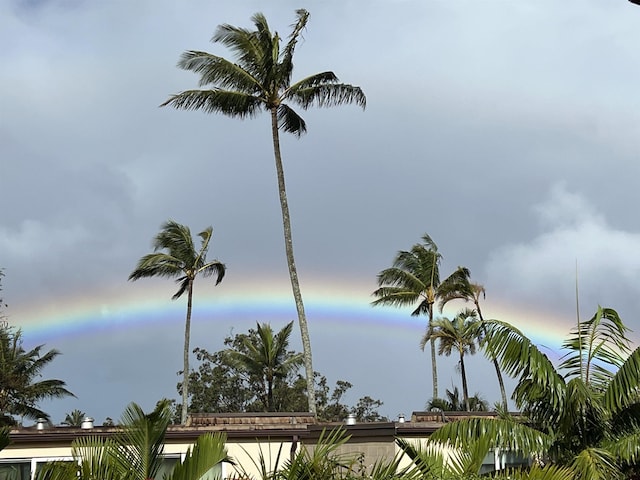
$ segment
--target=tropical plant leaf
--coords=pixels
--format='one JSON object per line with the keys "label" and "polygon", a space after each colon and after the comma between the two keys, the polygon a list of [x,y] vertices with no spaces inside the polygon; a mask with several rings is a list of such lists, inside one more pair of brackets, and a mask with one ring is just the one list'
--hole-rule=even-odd
{"label": "tropical plant leaf", "polygon": [[521,452],[526,455],[540,455],[548,450],[553,441],[553,437],[528,426],[511,419],[477,417],[462,419],[450,422],[441,427],[430,436],[430,440],[443,443],[450,442],[455,448],[465,448],[482,439],[486,439],[491,446]]}
{"label": "tropical plant leaf", "polygon": [[593,384],[595,388],[603,390],[610,381],[614,371],[621,367],[630,351],[629,347],[630,341],[625,334],[629,331],[615,310],[610,308],[603,308],[599,306],[592,318],[587,321],[580,322],[571,332],[571,336],[563,343],[563,348],[569,350],[559,368],[568,372],[566,376],[580,376],[588,383]]}
{"label": "tropical plant leaf", "polygon": [[225,445],[226,437],[224,433],[218,432],[216,433],[206,433],[200,436],[196,441],[194,446],[188,450],[184,460],[176,465],[172,471],[164,480],[187,480],[200,479],[219,465],[224,462],[234,464],[233,460],[228,455]]}
{"label": "tropical plant leaf", "polygon": [[519,382],[514,391],[513,398],[518,408],[525,406],[535,409],[535,405],[540,405],[547,410],[547,416],[556,419],[564,403],[566,385],[562,376],[558,373],[549,359],[517,328],[507,323],[496,320],[488,320],[483,323],[484,331],[487,344],[491,345],[490,354],[495,356],[498,360],[502,369],[509,375],[519,378]]}
{"label": "tropical plant leaf", "polygon": [[628,356],[626,360],[620,368],[615,374],[605,389],[603,398],[604,406],[613,413],[619,412],[631,405],[639,403],[640,379],[640,347],[638,347]]}
{"label": "tropical plant leaf", "polygon": [[129,404],[123,413],[121,423],[124,427],[115,437],[117,447],[114,452],[114,461],[123,471],[127,471],[128,477],[132,480],[147,480],[155,477],[162,463],[162,455],[164,448],[164,440],[168,426],[171,420],[171,414],[167,401],[159,403],[153,412],[146,415],[139,405],[133,403]]}
{"label": "tropical plant leaf", "polygon": [[585,448],[577,455],[572,463],[571,468],[576,474],[576,478],[594,480],[610,480],[623,479],[622,474],[617,464],[616,458],[609,451],[598,448]]}

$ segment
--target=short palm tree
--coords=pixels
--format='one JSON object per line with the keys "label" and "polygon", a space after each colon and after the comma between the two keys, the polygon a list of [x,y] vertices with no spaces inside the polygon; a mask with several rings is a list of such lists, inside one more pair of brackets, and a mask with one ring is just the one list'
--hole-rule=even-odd
{"label": "short palm tree", "polygon": [[443,317],[435,319],[431,329],[428,329],[421,341],[420,346],[424,349],[425,345],[432,340],[438,341],[438,354],[448,356],[455,352],[459,355],[459,365],[462,379],[463,399],[466,411],[471,411],[469,400],[468,387],[464,358],[467,354],[472,355],[476,353],[476,346],[478,335],[478,324],[475,310],[465,309],[456,315],[453,320]]}
{"label": "short palm tree", "polygon": [[11,326],[3,325],[0,328],[0,425],[11,425],[15,423],[14,416],[24,417],[35,420],[39,418],[49,419],[49,415],[37,407],[40,401],[53,398],[61,398],[74,395],[66,389],[66,384],[61,380],[53,379],[41,380],[42,371],[61,353],[54,349],[42,353],[44,345],[40,345],[28,351],[23,348],[22,331],[13,329]]}
{"label": "short palm tree", "polygon": [[491,350],[491,346],[485,342],[484,319],[480,304],[480,299],[486,298],[486,292],[484,286],[478,283],[471,282],[469,271],[467,270],[467,275],[462,275],[458,277],[456,282],[444,285],[440,290],[439,310],[442,312],[445,305],[452,300],[460,300],[473,303],[480,322],[480,346],[485,350],[487,355],[493,363],[500,390],[503,410],[507,411],[508,407],[506,391],[501,369],[495,355]]}
{"label": "short palm tree", "polygon": [[[432,399],[427,402],[426,409],[428,411],[436,410],[441,411],[466,411],[466,406],[464,400],[460,398],[460,394],[457,386],[452,390],[446,389],[445,398],[438,398]],[[481,397],[479,393],[477,393],[472,396],[469,396],[469,411],[476,412],[484,412],[489,410],[489,405],[487,401]]]}
{"label": "short palm tree", "polygon": [[572,470],[574,479],[583,480],[632,478],[640,470],[640,346],[631,352],[626,327],[615,310],[600,307],[591,319],[579,322],[563,345],[567,353],[557,369],[522,332],[505,322],[487,321],[488,342],[492,344],[504,371],[519,379],[512,398],[525,417],[525,422],[510,416],[499,418],[472,418],[447,424],[432,435],[431,440],[451,443],[463,448],[479,439],[487,439],[492,447],[520,451],[542,464],[551,464]]}
{"label": "short palm tree", "polygon": [[[428,319],[427,328],[429,332],[433,328],[434,310],[434,305],[438,298],[440,289],[452,285],[457,285],[461,277],[468,276],[468,270],[461,266],[441,283],[439,267],[442,256],[438,251],[437,246],[428,234],[423,234],[422,243],[415,244],[410,251],[399,251],[394,260],[392,267],[383,270],[377,275],[378,288],[372,293],[377,299],[371,303],[375,306],[386,305],[401,307],[418,305],[411,314],[413,316],[426,315]],[[436,357],[435,339],[430,339],[433,388],[433,398],[438,398],[438,381]]]}
{"label": "short palm tree", "polygon": [[218,113],[237,118],[253,117],[263,110],[270,114],[273,146],[283,224],[286,257],[301,333],[306,375],[309,410],[315,414],[314,378],[309,334],[294,256],[291,226],[279,137],[280,130],[299,136],[306,132],[306,123],[290,105],[295,105],[305,110],[313,106],[328,107],[353,103],[365,108],[366,98],[360,87],[341,83],[333,72],[327,71],[311,75],[296,82],[291,82],[293,70],[293,56],[299,37],[306,26],[309,16],[306,10],[296,10],[297,19],[285,45],[281,49],[281,38],[277,32],[272,32],[264,15],[257,12],[252,18],[256,30],[237,27],[226,24],[219,26],[212,40],[229,48],[235,54],[235,63],[222,57],[201,51],[187,51],[181,56],[178,67],[200,74],[200,86],[207,89],[188,90],[171,96],[162,106],[170,105],[178,109],[191,110],[201,110],[207,113]]}
{"label": "short palm tree", "polygon": [[274,386],[277,380],[286,378],[291,372],[297,369],[303,362],[303,357],[301,353],[292,354],[289,350],[289,340],[293,326],[292,321],[275,335],[270,324],[257,324],[256,335],[243,337],[243,351],[228,348],[225,352],[230,361],[246,374],[249,380],[257,381],[260,386],[259,397],[266,411],[277,411],[277,406],[274,401]]}
{"label": "short palm tree", "polygon": [[85,413],[75,408],[74,410],[67,414],[64,421],[61,423],[64,425],[76,427],[80,427],[86,415]]}
{"label": "short palm tree", "polygon": [[182,409],[181,422],[186,424],[188,405],[189,356],[190,330],[193,296],[193,288],[195,280],[198,275],[205,277],[216,276],[216,285],[221,282],[225,274],[225,265],[217,260],[207,261],[207,255],[213,231],[210,226],[198,234],[201,239],[201,245],[199,249],[195,248],[191,232],[188,227],[170,220],[161,225],[161,230],[156,236],[153,242],[154,252],[143,256],[139,261],[135,269],[129,276],[129,280],[134,281],[141,278],[156,277],[175,278],[180,287],[173,296],[172,301],[179,298],[187,292],[187,309],[185,325],[183,360]]}

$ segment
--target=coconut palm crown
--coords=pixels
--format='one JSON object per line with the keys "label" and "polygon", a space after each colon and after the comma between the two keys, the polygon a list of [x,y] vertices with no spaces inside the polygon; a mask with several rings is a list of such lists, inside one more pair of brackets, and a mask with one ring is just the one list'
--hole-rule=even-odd
{"label": "coconut palm crown", "polygon": [[[469,271],[464,267],[460,267],[444,280],[440,281],[440,262],[442,258],[437,246],[428,234],[423,234],[422,243],[415,244],[409,251],[399,251],[394,260],[392,267],[383,270],[377,275],[378,288],[372,293],[376,300],[372,302],[373,307],[386,305],[398,307],[410,306],[415,307],[411,314],[413,316],[425,315],[428,317],[427,334],[430,334],[433,328],[434,312],[434,305],[440,295],[440,290],[445,289],[449,292],[465,278],[469,277]],[[433,388],[433,398],[438,398],[438,384],[435,339],[430,337],[430,342]]]}
{"label": "coconut palm crown", "polygon": [[354,103],[362,108],[366,107],[366,97],[360,87],[342,83],[332,71],[325,71],[311,75],[292,83],[293,57],[299,38],[307,23],[310,13],[300,8],[296,13],[296,21],[283,48],[279,34],[271,31],[266,18],[262,13],[255,13],[252,18],[255,30],[224,24],[219,26],[212,38],[212,42],[224,45],[234,54],[235,62],[206,52],[190,50],[183,53],[178,63],[178,67],[200,75],[199,85],[203,89],[187,90],[171,96],[161,106],[169,105],[182,110],[199,110],[209,113],[219,113],[240,119],[253,117],[263,110],[270,114],[271,128],[285,243],[285,251],[302,340],[309,407],[310,412],[316,412],[311,346],[305,312],[294,257],[290,218],[280,146],[279,129],[300,137],[307,129],[304,119],[291,107],[296,106],[304,110],[313,107],[328,107]]}
{"label": "coconut palm crown", "polygon": [[134,281],[142,278],[155,277],[175,278],[179,286],[178,290],[171,299],[176,300],[187,292],[187,307],[183,356],[182,411],[182,423],[186,423],[188,406],[189,353],[191,315],[193,299],[193,288],[196,277],[200,275],[207,277],[215,276],[217,285],[222,281],[226,270],[225,265],[217,260],[207,261],[207,255],[213,231],[211,225],[197,235],[201,238],[201,245],[199,249],[195,247],[189,227],[180,224],[170,219],[161,226],[161,230],[156,236],[153,241],[154,252],[143,256],[139,261],[135,269],[129,276],[129,280]]}

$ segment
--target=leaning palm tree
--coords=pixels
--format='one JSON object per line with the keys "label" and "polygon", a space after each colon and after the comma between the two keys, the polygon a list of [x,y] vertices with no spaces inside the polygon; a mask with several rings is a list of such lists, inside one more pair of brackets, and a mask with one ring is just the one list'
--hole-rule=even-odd
{"label": "leaning palm tree", "polygon": [[199,249],[195,248],[191,232],[188,227],[170,220],[161,225],[161,230],[156,236],[153,242],[154,252],[143,256],[139,261],[136,268],[129,276],[129,280],[134,281],[141,278],[156,277],[176,278],[179,288],[173,296],[172,301],[179,298],[187,292],[187,309],[185,325],[183,360],[182,409],[181,422],[186,424],[188,405],[189,357],[190,329],[194,281],[199,274],[205,277],[216,276],[216,285],[222,281],[225,273],[225,265],[217,260],[207,261],[207,255],[213,230],[211,225],[197,235],[201,238],[201,245]]}
{"label": "leaning palm tree", "polygon": [[0,425],[12,425],[16,423],[14,416],[34,419],[43,418],[49,421],[49,415],[38,407],[39,402],[46,399],[61,398],[74,395],[66,389],[66,384],[62,380],[54,379],[40,379],[42,371],[61,353],[54,349],[42,353],[43,345],[39,345],[28,351],[23,348],[22,331],[6,325],[0,325]]}
{"label": "leaning palm tree", "polygon": [[[378,298],[371,304],[375,306],[388,305],[399,307],[418,305],[411,314],[413,316],[426,315],[428,319],[427,328],[429,333],[433,327],[434,311],[434,305],[439,296],[439,291],[449,285],[459,285],[459,279],[469,275],[467,268],[460,267],[441,283],[439,267],[442,256],[438,251],[437,246],[428,234],[423,234],[422,243],[415,244],[410,251],[399,251],[394,259],[393,266],[382,271],[377,275],[378,288],[373,292],[373,296]],[[438,382],[436,356],[435,339],[430,339],[433,388],[433,398],[438,398]]]}
{"label": "leaning palm tree", "polygon": [[443,317],[435,319],[431,329],[428,329],[421,341],[420,345],[422,350],[430,340],[435,340],[439,343],[438,350],[438,354],[449,356],[455,351],[459,356],[459,365],[461,374],[463,393],[463,399],[466,411],[471,411],[469,398],[468,387],[464,357],[466,354],[473,355],[476,351],[476,343],[478,336],[478,324],[475,310],[465,309],[456,315],[453,320]]}
{"label": "leaning palm tree", "polygon": [[257,324],[256,336],[250,335],[243,337],[242,350],[229,349],[224,352],[230,362],[246,375],[249,380],[254,380],[259,386],[258,396],[266,411],[277,411],[276,405],[274,401],[274,386],[277,380],[286,378],[291,372],[296,370],[303,362],[303,356],[299,353],[292,354],[289,350],[289,340],[293,326],[293,322],[289,322],[284,328],[274,335],[273,330],[269,324]]}
{"label": "leaning palm tree", "polygon": [[562,346],[567,352],[557,369],[522,332],[505,322],[493,321],[486,322],[488,337],[505,373],[515,376],[518,380],[513,396],[516,405],[523,413],[525,421],[509,416],[498,418],[469,418],[445,425],[430,437],[433,441],[449,442],[456,447],[463,448],[481,438],[488,439],[492,447],[520,451],[539,463],[567,468],[573,470],[573,478],[578,480],[635,478],[640,470],[640,347],[631,351],[626,327],[615,310],[600,307],[591,319],[579,322]]}
{"label": "leaning palm tree", "polygon": [[333,72],[329,71],[313,74],[292,84],[293,56],[301,32],[305,29],[310,14],[304,9],[296,10],[297,19],[286,44],[281,50],[281,38],[277,32],[272,32],[263,14],[257,12],[252,18],[256,30],[237,27],[226,24],[219,26],[211,41],[227,46],[235,55],[235,63],[222,57],[201,51],[187,51],[181,56],[178,67],[200,74],[200,86],[207,89],[188,90],[171,96],[162,106],[170,105],[178,109],[191,110],[201,110],[207,113],[221,113],[231,117],[242,118],[253,117],[263,110],[269,113],[283,225],[286,256],[302,340],[305,365],[309,411],[316,412],[311,347],[307,324],[294,256],[290,218],[280,146],[279,130],[299,136],[306,132],[306,123],[290,105],[296,105],[305,110],[313,106],[328,107],[353,103],[365,108],[366,98],[360,87],[341,83]]}
{"label": "leaning palm tree", "polygon": [[480,304],[480,299],[486,298],[486,291],[483,285],[476,283],[470,281],[470,272],[466,270],[467,276],[463,275],[459,276],[456,282],[444,285],[440,290],[439,310],[442,312],[446,304],[453,300],[460,300],[473,303],[480,322],[480,346],[486,351],[487,355],[493,363],[500,390],[503,410],[507,411],[508,407],[507,396],[501,369],[495,355],[491,349],[491,345],[487,344],[485,340],[486,332],[484,326],[484,319]]}

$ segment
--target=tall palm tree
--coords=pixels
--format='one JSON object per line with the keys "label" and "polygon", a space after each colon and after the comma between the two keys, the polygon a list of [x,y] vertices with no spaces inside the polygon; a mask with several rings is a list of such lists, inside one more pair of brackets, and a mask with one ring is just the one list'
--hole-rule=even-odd
{"label": "tall palm tree", "polygon": [[486,323],[488,335],[505,373],[515,376],[518,380],[513,396],[517,408],[521,409],[526,422],[510,416],[498,418],[466,419],[447,424],[430,436],[434,441],[450,442],[455,446],[463,448],[481,438],[488,439],[491,446],[519,451],[547,465],[552,464],[571,469],[575,479],[605,478],[610,479],[634,478],[640,471],[640,346],[631,352],[626,327],[615,310],[599,307],[591,319],[579,322],[562,346],[567,352],[557,369],[522,332],[505,322],[491,321]]}
{"label": "tall palm tree", "polygon": [[463,399],[466,411],[471,411],[469,399],[467,379],[464,358],[466,354],[473,355],[476,351],[476,342],[478,335],[478,324],[475,310],[463,309],[453,320],[443,317],[435,319],[431,329],[428,329],[421,341],[420,345],[423,350],[426,344],[432,340],[438,341],[438,354],[449,356],[455,351],[459,356],[459,364],[461,373],[463,392]]}
{"label": "tall palm tree", "polygon": [[141,278],[158,277],[175,278],[180,287],[173,296],[172,301],[179,298],[187,292],[187,309],[185,325],[183,360],[182,409],[181,422],[186,424],[188,405],[189,357],[190,329],[194,281],[199,274],[205,277],[216,276],[216,285],[221,282],[225,274],[225,265],[217,260],[207,261],[207,255],[213,231],[211,225],[197,235],[201,238],[201,245],[199,249],[195,248],[191,232],[188,227],[170,220],[161,225],[161,230],[154,239],[153,244],[154,252],[143,256],[139,261],[135,269],[129,276],[129,280],[134,281]]}
{"label": "tall palm tree", "polygon": [[473,303],[480,322],[480,346],[484,349],[494,365],[502,399],[502,407],[506,412],[508,408],[507,396],[501,369],[497,360],[496,355],[492,352],[491,345],[486,343],[486,333],[484,325],[485,323],[480,304],[480,299],[486,298],[486,292],[484,286],[470,281],[470,272],[466,270],[467,275],[462,275],[458,277],[456,282],[443,285],[440,291],[439,309],[441,313],[445,305],[449,302],[456,299]]}
{"label": "tall palm tree", "polygon": [[266,411],[277,411],[277,406],[274,401],[274,385],[278,379],[283,379],[303,363],[303,355],[299,353],[293,355],[289,350],[289,340],[293,326],[292,321],[275,335],[270,324],[257,324],[256,336],[248,335],[243,338],[243,350],[229,349],[225,352],[232,364],[236,365],[240,370],[245,372],[248,378],[257,382],[260,387],[259,397]]}
{"label": "tall palm tree", "polygon": [[183,53],[178,63],[180,68],[200,74],[200,86],[208,89],[187,90],[172,96],[161,106],[169,105],[178,109],[191,110],[201,110],[207,113],[221,113],[231,117],[242,118],[253,117],[261,110],[268,112],[271,119],[271,129],[280,203],[282,216],[286,256],[302,340],[310,412],[316,413],[311,347],[307,324],[294,256],[290,216],[286,192],[279,136],[280,130],[299,136],[306,132],[306,123],[290,105],[296,105],[305,110],[313,106],[328,107],[353,103],[365,108],[366,98],[360,87],[341,83],[333,72],[329,71],[313,74],[292,84],[293,57],[299,36],[306,26],[309,16],[307,10],[299,9],[296,13],[297,18],[285,46],[281,50],[281,38],[277,32],[272,32],[263,14],[257,13],[252,16],[255,31],[226,24],[219,26],[211,40],[229,48],[235,56],[235,62],[206,52],[192,50]]}
{"label": "tall palm tree", "polygon": [[38,403],[43,400],[53,398],[61,398],[74,395],[66,389],[66,384],[62,380],[54,379],[40,380],[43,369],[61,353],[54,349],[42,353],[44,345],[40,345],[28,351],[23,348],[22,331],[6,325],[0,325],[0,425],[11,425],[15,423],[14,416],[24,417],[34,419],[43,418],[49,420],[49,415],[37,407]]}
{"label": "tall palm tree", "polygon": [[[429,235],[425,233],[422,238],[422,243],[415,244],[410,251],[399,251],[394,259],[393,266],[382,271],[377,275],[378,288],[372,294],[378,299],[372,302],[372,306],[387,305],[399,307],[418,305],[411,314],[413,316],[426,315],[428,319],[427,328],[429,333],[433,327],[434,311],[434,305],[439,297],[439,290],[450,285],[457,285],[461,277],[468,276],[468,270],[461,266],[441,283],[439,267],[442,256],[438,251],[438,247]],[[435,339],[430,339],[433,388],[433,398],[438,398],[438,381],[436,357]]]}

